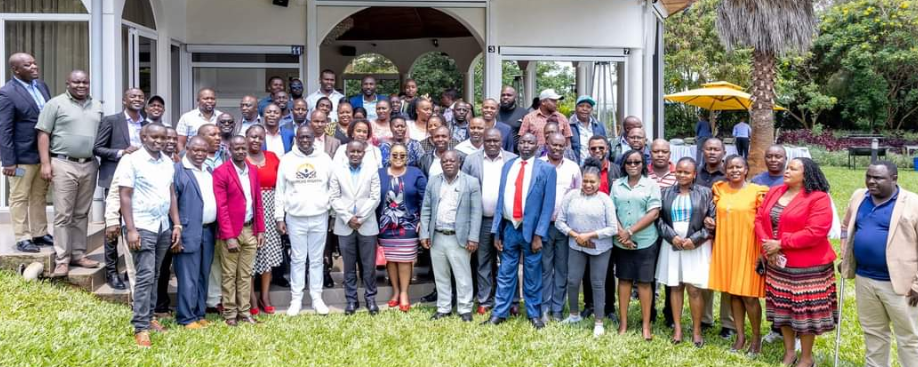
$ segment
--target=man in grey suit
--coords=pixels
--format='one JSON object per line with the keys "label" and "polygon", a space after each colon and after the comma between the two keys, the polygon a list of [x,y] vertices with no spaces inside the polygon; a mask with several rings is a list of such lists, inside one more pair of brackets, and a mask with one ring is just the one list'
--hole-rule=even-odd
{"label": "man in grey suit", "polygon": [[458,151],[450,150],[443,153],[440,157],[442,173],[431,178],[427,185],[421,211],[420,238],[421,245],[426,249],[430,249],[438,296],[437,301],[437,312],[432,316],[433,320],[441,319],[451,315],[451,296],[452,292],[450,278],[454,273],[457,287],[457,311],[463,321],[472,322],[473,293],[471,268],[470,263],[471,253],[476,252],[481,225],[481,195],[479,185],[474,178],[460,172],[460,160]]}
{"label": "man in grey suit", "polygon": [[499,183],[502,168],[505,163],[517,157],[517,155],[502,149],[503,139],[501,131],[496,128],[490,128],[484,133],[484,149],[469,155],[462,167],[462,171],[466,174],[477,179],[481,190],[482,217],[478,240],[479,248],[476,254],[478,289],[477,296],[479,304],[477,313],[484,316],[493,305],[493,298],[492,293],[494,282],[493,268],[497,252],[494,246],[493,237],[490,231],[497,202]]}
{"label": "man in grey suit", "polygon": [[[101,120],[93,149],[93,153],[100,158],[98,186],[103,188],[105,196],[107,196],[115,169],[122,157],[141,149],[142,145],[140,134],[141,128],[148,123],[141,114],[146,102],[144,92],[137,88],[130,88],[123,93],[123,111],[112,115],[106,116]],[[122,290],[127,288],[117,271],[117,263],[118,255],[116,242],[106,241],[104,247],[104,252],[106,281],[111,288]]]}
{"label": "man in grey suit", "polygon": [[379,232],[375,211],[381,199],[379,174],[376,167],[362,167],[366,144],[353,139],[346,147],[346,154],[348,158],[348,166],[334,166],[329,186],[331,207],[335,210],[336,216],[333,233],[339,237],[339,245],[344,264],[346,306],[345,315],[352,315],[359,306],[357,299],[357,263],[360,262],[362,270],[362,279],[365,290],[364,298],[370,314],[375,316],[380,311],[375,301],[376,292],[376,237]]}

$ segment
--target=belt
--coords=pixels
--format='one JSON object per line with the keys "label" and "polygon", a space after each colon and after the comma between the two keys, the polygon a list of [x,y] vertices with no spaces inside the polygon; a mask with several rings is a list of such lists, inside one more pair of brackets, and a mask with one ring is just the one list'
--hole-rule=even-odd
{"label": "belt", "polygon": [[457,231],[453,230],[444,230],[436,229],[435,232],[440,233],[446,235],[455,235]]}
{"label": "belt", "polygon": [[202,225],[202,228],[211,228],[216,226],[216,222],[210,222],[212,223],[207,223]]}
{"label": "belt", "polygon": [[89,162],[92,158],[77,158],[61,154],[53,154],[53,157],[73,162],[80,163],[85,163]]}
{"label": "belt", "polygon": [[254,219],[252,220],[250,220],[244,223],[244,226],[251,226],[253,223]]}

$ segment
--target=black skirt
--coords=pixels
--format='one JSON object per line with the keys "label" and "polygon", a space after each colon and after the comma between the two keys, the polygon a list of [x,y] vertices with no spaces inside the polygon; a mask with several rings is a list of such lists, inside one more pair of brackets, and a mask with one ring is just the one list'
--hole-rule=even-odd
{"label": "black skirt", "polygon": [[615,267],[615,272],[616,278],[637,283],[653,283],[655,279],[656,264],[658,256],[659,246],[655,244],[647,248],[636,250],[623,249],[618,247],[614,247],[612,256]]}

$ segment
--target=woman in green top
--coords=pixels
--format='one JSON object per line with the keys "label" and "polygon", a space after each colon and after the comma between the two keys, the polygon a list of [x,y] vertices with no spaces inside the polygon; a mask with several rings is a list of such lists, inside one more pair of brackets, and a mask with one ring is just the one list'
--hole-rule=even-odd
{"label": "woman in green top", "polygon": [[655,181],[647,177],[647,164],[641,151],[630,150],[622,156],[622,170],[626,175],[614,181],[611,188],[611,195],[615,204],[618,221],[618,233],[615,237],[613,255],[616,276],[619,280],[619,299],[620,321],[619,334],[623,334],[627,328],[627,312],[633,284],[637,285],[642,314],[642,334],[645,340],[652,340],[650,317],[652,298],[651,285],[654,281],[656,261],[658,254],[658,232],[654,222],[658,217],[661,206],[661,190]]}

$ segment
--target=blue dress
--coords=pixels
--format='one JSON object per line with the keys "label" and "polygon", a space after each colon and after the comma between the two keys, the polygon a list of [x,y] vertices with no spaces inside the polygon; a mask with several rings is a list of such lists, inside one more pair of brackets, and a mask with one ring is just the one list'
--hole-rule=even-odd
{"label": "blue dress", "polygon": [[414,262],[417,256],[418,228],[420,217],[420,211],[427,182],[426,176],[416,167],[408,166],[406,171],[401,177],[393,177],[388,174],[388,168],[379,169],[381,199],[377,214],[380,230],[378,239],[387,260],[391,262]]}

